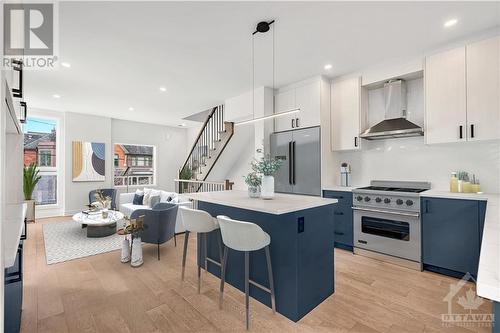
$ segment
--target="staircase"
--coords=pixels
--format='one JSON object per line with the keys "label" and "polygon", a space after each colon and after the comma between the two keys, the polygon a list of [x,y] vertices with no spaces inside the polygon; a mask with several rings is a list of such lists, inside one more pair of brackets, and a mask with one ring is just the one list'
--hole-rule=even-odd
{"label": "staircase", "polygon": [[205,181],[225,148],[233,135],[234,131],[234,123],[224,121],[224,105],[220,105],[213,108],[204,123],[185,162],[179,171],[179,178],[187,180]]}

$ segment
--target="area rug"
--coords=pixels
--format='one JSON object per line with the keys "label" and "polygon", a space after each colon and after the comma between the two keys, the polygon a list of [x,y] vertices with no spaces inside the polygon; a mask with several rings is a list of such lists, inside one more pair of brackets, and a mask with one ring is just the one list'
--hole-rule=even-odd
{"label": "area rug", "polygon": [[43,230],[46,259],[47,264],[52,264],[90,256],[120,249],[122,245],[123,237],[117,234],[100,238],[87,238],[86,233],[86,229],[83,229],[79,223],[72,221],[66,222],[43,224]]}

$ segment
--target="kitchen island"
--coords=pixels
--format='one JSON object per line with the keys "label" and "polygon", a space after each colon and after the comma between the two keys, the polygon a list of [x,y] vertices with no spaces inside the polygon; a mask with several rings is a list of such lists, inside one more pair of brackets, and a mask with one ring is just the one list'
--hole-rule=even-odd
{"label": "kitchen island", "polygon": [[[270,250],[276,298],[276,310],[293,321],[297,321],[334,293],[334,222],[332,218],[336,199],[327,199],[318,197],[283,194],[276,194],[274,200],[250,199],[246,191],[222,191],[219,192],[193,193],[186,196],[194,201],[198,209],[206,211],[213,216],[226,215],[233,219],[256,223],[271,236]],[[244,292],[244,253],[230,250],[227,263],[226,282]],[[264,286],[269,286],[265,256],[265,252],[263,250],[250,253],[250,279]],[[218,235],[219,229],[209,234],[208,257],[219,262]],[[271,299],[269,294],[250,284],[250,296],[270,307]],[[220,278],[220,267],[209,262],[207,270]],[[198,265],[203,266],[202,254],[198,251]],[[202,247],[198,238],[198,249]]]}

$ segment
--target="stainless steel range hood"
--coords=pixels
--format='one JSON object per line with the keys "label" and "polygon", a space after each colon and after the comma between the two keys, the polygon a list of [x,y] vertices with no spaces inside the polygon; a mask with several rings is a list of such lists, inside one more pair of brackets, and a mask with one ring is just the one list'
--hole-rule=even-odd
{"label": "stainless steel range hood", "polygon": [[361,138],[369,140],[418,136],[422,136],[424,132],[422,128],[406,119],[406,112],[407,108],[406,97],[406,83],[402,80],[391,80],[384,84],[385,110],[385,118],[384,120],[369,128],[360,135]]}

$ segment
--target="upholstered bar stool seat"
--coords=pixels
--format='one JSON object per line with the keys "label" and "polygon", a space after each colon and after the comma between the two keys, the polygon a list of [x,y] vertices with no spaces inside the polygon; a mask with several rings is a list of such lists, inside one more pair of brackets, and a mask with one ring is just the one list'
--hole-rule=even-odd
{"label": "upholstered bar stool seat", "polygon": [[[270,236],[259,226],[253,223],[243,221],[233,220],[226,216],[218,216],[217,218],[221,231],[222,239],[224,246],[224,250],[222,262],[222,267],[219,305],[222,309],[223,294],[225,279],[225,274],[227,270],[227,265],[228,249],[244,252],[245,264],[245,293],[246,315],[246,328],[249,329],[250,318],[249,313],[249,283],[271,294],[271,302],[273,313],[276,311],[274,286],[270,253],[269,247],[271,240]],[[261,285],[249,279],[249,253],[252,251],[257,251],[265,248],[269,283],[269,288]]]}
{"label": "upholstered bar stool seat", "polygon": [[[207,234],[215,230],[219,229],[219,224],[216,218],[214,218],[208,213],[204,211],[180,206],[179,208],[185,229],[186,229],[184,241],[181,278],[184,280],[188,241],[190,232],[196,232],[201,236],[200,241],[200,254],[203,249],[203,254],[202,258],[204,263],[204,268],[206,272],[207,270],[208,261],[220,267],[221,263],[214,260],[208,257]],[[201,265],[198,265],[198,293],[200,293],[201,287]],[[222,246],[220,234],[218,238],[219,242],[219,256],[221,262],[222,260]]]}

